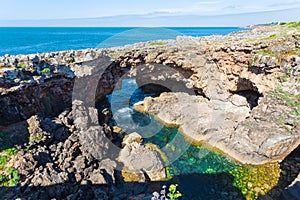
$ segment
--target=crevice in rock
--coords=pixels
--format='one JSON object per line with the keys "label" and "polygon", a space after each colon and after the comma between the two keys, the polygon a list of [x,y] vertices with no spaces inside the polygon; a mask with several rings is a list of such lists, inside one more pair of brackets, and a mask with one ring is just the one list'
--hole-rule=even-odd
{"label": "crevice in rock", "polygon": [[239,78],[237,82],[237,88],[236,92],[243,91],[247,90],[258,91],[258,89],[255,85],[254,87],[254,83],[248,79],[244,78]]}
{"label": "crevice in rock", "polygon": [[200,89],[194,89],[195,95],[197,96],[201,96],[206,99],[210,101],[211,99],[207,96],[206,95],[203,90],[202,88]]}
{"label": "crevice in rock", "polygon": [[262,98],[262,96],[259,92],[252,90],[246,90],[242,91],[235,92],[232,94],[236,94],[242,96],[246,98],[248,103],[251,110],[257,106],[258,106],[258,101],[261,96]]}
{"label": "crevice in rock", "polygon": [[160,95],[161,93],[166,92],[171,92],[171,90],[169,88],[165,87],[162,85],[155,84],[151,83],[153,84],[149,84],[141,86],[140,89],[146,94],[153,94],[155,97]]}
{"label": "crevice in rock", "polygon": [[237,82],[237,86],[235,91],[229,91],[233,94],[236,94],[242,96],[246,98],[250,108],[251,108],[251,111],[254,107],[258,106],[258,101],[260,97],[264,97],[263,96],[262,94],[258,92],[258,88],[254,85],[254,83],[249,80],[245,78],[239,78]]}
{"label": "crevice in rock", "polygon": [[248,71],[249,71],[257,75],[260,74],[268,75],[273,73],[270,71],[276,68],[280,68],[276,66],[274,67],[270,67],[266,65],[264,67],[254,66],[250,66],[248,67]]}

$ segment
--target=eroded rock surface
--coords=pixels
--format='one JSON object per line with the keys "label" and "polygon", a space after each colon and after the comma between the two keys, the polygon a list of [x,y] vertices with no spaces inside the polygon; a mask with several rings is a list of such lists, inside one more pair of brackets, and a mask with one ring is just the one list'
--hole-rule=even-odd
{"label": "eroded rock surface", "polygon": [[[299,47],[300,35],[299,30],[276,27],[255,27],[249,30],[224,36],[192,37],[179,37],[175,40],[168,40],[162,45],[153,46],[148,42],[107,49],[91,49],[31,55],[4,56],[0,57],[0,131],[10,128],[20,132],[15,126],[19,122],[28,127],[28,138],[17,142],[19,151],[6,165],[17,169],[22,178],[19,182],[23,188],[14,193],[7,193],[7,199],[14,199],[23,196],[30,199],[97,199],[127,199],[145,192],[145,187],[134,187],[130,184],[124,189],[115,189],[113,184],[122,179],[115,169],[123,169],[123,164],[131,172],[129,181],[161,180],[165,177],[160,156],[155,148],[142,145],[140,136],[131,140],[124,140],[124,145],[112,153],[109,148],[112,141],[121,144],[122,138],[108,124],[112,116],[103,98],[119,87],[121,78],[136,77],[137,83],[141,86],[145,84],[161,84],[166,87],[161,91],[182,92],[186,93],[167,93],[158,98],[145,100],[144,105],[148,112],[156,113],[160,120],[166,123],[178,125],[183,133],[194,140],[208,143],[243,163],[259,164],[283,160],[295,148],[299,145],[299,124],[300,60]],[[95,102],[100,105],[100,110],[95,109]],[[12,139],[24,134],[14,134]],[[118,157],[121,159],[121,163],[113,159]],[[135,161],[143,159],[147,161],[142,163]],[[150,90],[157,87],[146,85]],[[93,186],[104,184],[99,189]],[[0,139],[0,145],[4,144],[4,140]],[[62,190],[61,184],[65,184]]]}
{"label": "eroded rock surface", "polygon": [[119,155],[118,160],[124,164],[123,172],[125,180],[130,180],[128,174],[133,174],[130,176],[136,176],[138,179],[134,181],[144,181],[148,179],[154,181],[165,180],[166,178],[165,166],[158,152],[146,146],[141,144],[142,138],[138,133],[132,133],[125,137],[123,143],[126,146],[121,150]]}
{"label": "eroded rock surface", "polygon": [[[234,95],[226,101],[214,100],[209,100],[199,96],[192,96],[185,93],[164,93],[159,97],[154,98],[148,97],[142,102],[138,104],[136,108],[146,112],[155,114],[159,120],[166,124],[178,126],[182,133],[194,142],[201,142],[217,148],[243,164],[252,164],[256,165],[270,162],[281,161],[296,148],[300,143],[299,127],[297,123],[299,120],[299,116],[290,116],[293,108],[290,108],[278,99],[275,103],[276,97],[263,98],[258,106],[250,113],[250,109],[247,105],[245,98]],[[272,106],[272,102],[277,106],[276,111]],[[282,117],[286,113],[286,118]]]}

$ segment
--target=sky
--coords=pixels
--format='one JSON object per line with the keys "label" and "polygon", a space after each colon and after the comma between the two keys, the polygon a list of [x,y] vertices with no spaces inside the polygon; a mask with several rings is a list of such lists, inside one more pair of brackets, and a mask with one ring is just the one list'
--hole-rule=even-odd
{"label": "sky", "polygon": [[[287,11],[290,9],[300,8],[300,0],[288,0],[284,1],[280,0],[253,0],[249,1],[243,0],[153,0],[149,1],[135,0],[56,0],[0,0],[0,21],[15,20],[34,20],[65,19],[96,18],[110,16],[135,15],[143,15],[143,16],[156,14],[159,15],[178,16],[189,15],[206,16],[229,15],[236,14],[273,12],[276,11],[287,10],[285,15],[292,15]],[[296,16],[291,16],[296,22],[300,15],[294,14]],[[282,11],[279,15],[283,15]]]}

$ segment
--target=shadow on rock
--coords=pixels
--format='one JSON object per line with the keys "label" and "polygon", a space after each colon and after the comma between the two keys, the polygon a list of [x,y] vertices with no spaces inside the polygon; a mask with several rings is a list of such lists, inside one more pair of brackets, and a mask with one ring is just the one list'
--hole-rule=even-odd
{"label": "shadow on rock", "polygon": [[[169,186],[171,184],[178,183],[179,185],[178,189],[184,196],[180,199],[207,200],[215,200],[219,199],[225,200],[234,199],[236,200],[244,198],[240,191],[236,188],[232,186],[233,177],[231,175],[224,173],[212,175],[202,174],[193,174],[177,176],[168,181],[156,182],[135,183],[131,182],[120,182],[116,184],[93,184],[88,181],[74,182],[70,182],[45,186],[20,186],[11,188],[7,187],[1,187],[0,192],[3,199],[13,199],[17,198],[26,199],[45,199],[43,200],[52,199],[97,199],[101,200],[110,199],[119,200],[123,199],[125,200],[130,199],[134,200],[141,199],[151,199],[153,191],[161,192],[160,191],[163,185]],[[111,175],[107,174],[105,175],[109,176]],[[112,180],[112,177],[108,178]]]}

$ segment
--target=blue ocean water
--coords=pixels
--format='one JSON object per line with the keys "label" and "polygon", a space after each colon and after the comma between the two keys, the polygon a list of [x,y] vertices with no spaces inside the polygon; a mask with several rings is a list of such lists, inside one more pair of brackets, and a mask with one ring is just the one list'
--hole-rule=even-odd
{"label": "blue ocean water", "polygon": [[177,35],[198,36],[206,36],[216,34],[224,35],[233,32],[242,30],[242,28],[232,27],[215,27],[211,28],[199,27],[185,28],[181,27],[175,28],[108,28],[104,27],[96,28],[63,28],[59,27],[55,28],[49,28],[43,27],[39,28],[27,27],[0,27],[0,56],[6,54],[14,55],[19,54],[27,54],[58,51],[67,50],[75,50],[89,48],[119,46],[139,42],[143,42],[151,40],[168,39],[175,39]]}

